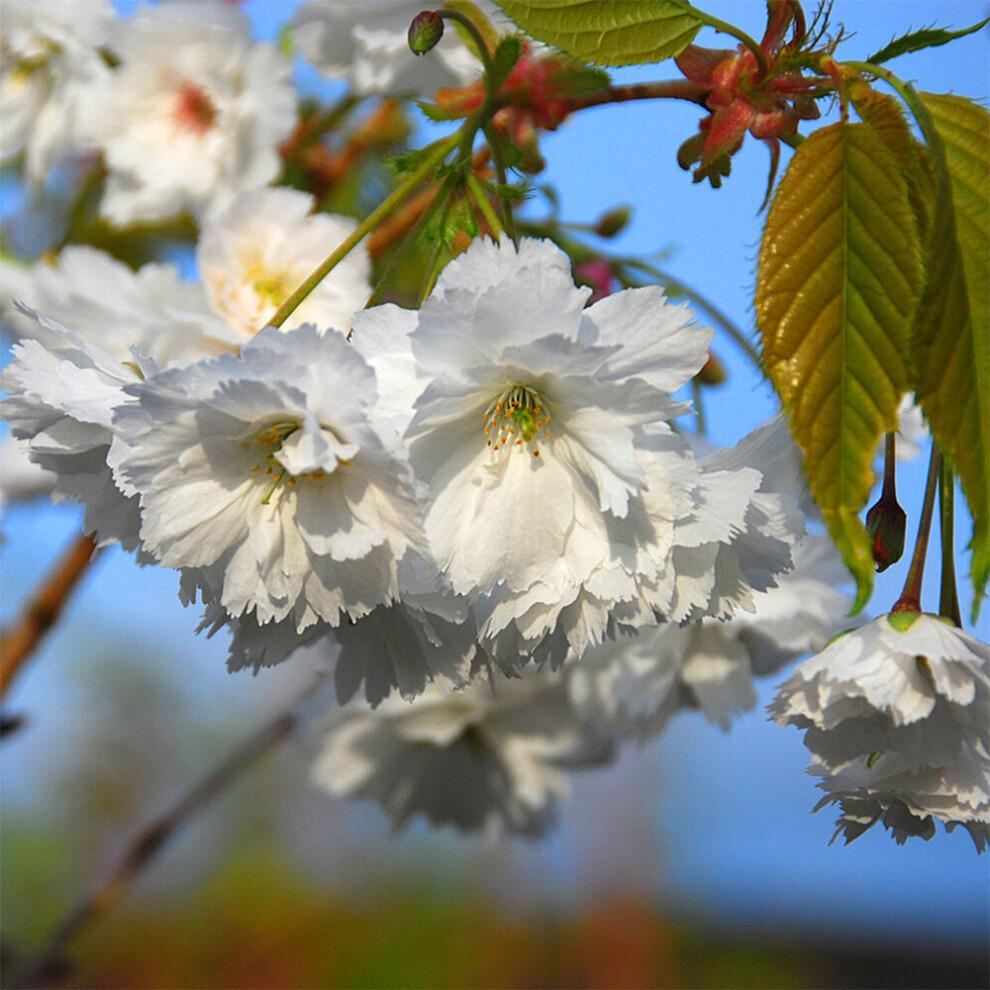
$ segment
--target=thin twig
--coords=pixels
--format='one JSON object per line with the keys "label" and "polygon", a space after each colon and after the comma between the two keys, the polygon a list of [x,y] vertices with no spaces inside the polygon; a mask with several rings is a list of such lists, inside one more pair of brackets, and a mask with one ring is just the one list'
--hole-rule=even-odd
{"label": "thin twig", "polygon": [[39,590],[28,603],[15,627],[0,634],[0,698],[5,693],[10,683],[22,665],[31,655],[40,640],[56,621],[71,592],[90,564],[97,556],[95,538],[89,535],[78,538],[45,578]]}
{"label": "thin twig", "polygon": [[301,706],[325,683],[321,675],[309,685],[288,708],[266,724],[163,815],[143,828],[131,842],[114,868],[79,899],[57,925],[44,948],[10,984],[15,987],[36,987],[50,983],[65,974],[64,953],[69,944],[84,930],[116,904],[143,869],[147,867],[177,830],[230,786],[250,767],[287,737],[298,724]]}

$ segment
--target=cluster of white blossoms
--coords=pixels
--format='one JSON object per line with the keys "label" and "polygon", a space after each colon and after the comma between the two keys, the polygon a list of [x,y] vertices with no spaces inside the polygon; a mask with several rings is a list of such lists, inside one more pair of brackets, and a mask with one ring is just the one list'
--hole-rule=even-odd
{"label": "cluster of white blossoms", "polygon": [[776,722],[806,729],[805,742],[814,760],[808,771],[823,778],[819,786],[827,793],[817,807],[838,803],[841,809],[837,832],[852,840],[879,821],[902,843],[910,836],[933,837],[936,818],[949,830],[962,825],[981,852],[990,840],[990,647],[938,617],[909,612],[882,616],[861,629],[841,635],[821,653],[800,665],[781,689],[770,710]]}
{"label": "cluster of white blossoms", "polygon": [[[608,762],[621,742],[657,735],[675,711],[693,707],[724,728],[757,703],[755,681],[808,653],[825,650],[797,670],[772,707],[775,719],[801,726],[848,838],[880,819],[896,833],[931,836],[933,818],[968,829],[981,848],[988,837],[987,648],[927,616],[905,631],[885,617],[824,647],[849,621],[848,575],[828,537],[804,532],[814,514],[797,451],[780,416],[731,448],[697,453],[679,422],[692,408],[675,396],[706,363],[713,334],[656,286],[627,289],[596,301],[574,282],[569,257],[550,240],[478,238],[443,268],[421,308],[369,307],[371,262],[365,247],[353,249],[277,328],[275,314],[300,284],[356,231],[356,220],[324,212],[310,194],[280,185],[279,147],[300,123],[284,54],[252,39],[246,14],[232,4],[174,0],[115,23],[108,3],[5,2],[3,48],[3,155],[24,154],[26,178],[39,183],[59,157],[98,156],[104,184],[97,209],[110,229],[185,217],[196,230],[195,282],[160,261],[134,270],[97,247],[74,244],[29,265],[0,260],[0,313],[16,342],[3,376],[3,410],[18,448],[12,494],[43,491],[84,504],[84,526],[101,545],[119,543],[142,563],[175,569],[183,602],[203,606],[202,631],[229,636],[228,668],[260,672],[304,649],[332,670],[338,705],[321,723],[314,780],[336,795],[375,798],[399,827],[415,815],[460,828],[544,834],[567,787],[566,770]],[[347,80],[354,94],[403,94],[478,78],[478,63],[452,31],[429,60],[409,54],[405,32],[421,5],[405,0],[311,0],[295,10],[291,41],[323,74]],[[43,474],[23,473],[24,452]]]}

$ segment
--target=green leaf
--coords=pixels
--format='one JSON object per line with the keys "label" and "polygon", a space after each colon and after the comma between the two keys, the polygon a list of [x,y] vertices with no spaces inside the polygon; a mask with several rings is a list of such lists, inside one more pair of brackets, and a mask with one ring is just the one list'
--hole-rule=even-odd
{"label": "green leaf", "polygon": [[935,437],[956,469],[973,518],[972,577],[975,593],[974,616],[986,585],[990,566],[990,408],[988,402],[990,367],[988,268],[990,257],[988,246],[990,167],[988,152],[990,121],[986,110],[969,100],[954,96],[922,93],[920,99],[931,120],[920,119],[938,172],[930,261],[926,290],[920,303],[911,340],[911,358],[917,396]]}
{"label": "green leaf", "polygon": [[862,119],[870,125],[894,158],[907,185],[909,201],[917,221],[920,241],[925,246],[930,235],[936,188],[935,170],[926,148],[914,136],[898,101],[874,89],[861,80],[854,80],[847,89],[855,108]]}
{"label": "green leaf", "polygon": [[880,64],[901,55],[932,47],[941,46],[953,40],[978,31],[990,21],[990,17],[976,24],[958,31],[935,28],[927,28],[912,32],[891,41],[888,45],[865,60],[874,64]]}
{"label": "green leaf", "polygon": [[689,45],[705,22],[702,15],[684,0],[498,0],[499,5],[520,28],[536,39],[551,45],[576,58],[600,65],[616,66],[659,62],[678,54]]}
{"label": "green leaf", "polygon": [[802,450],[809,485],[832,536],[858,583],[857,610],[867,602],[873,581],[873,562],[868,537],[859,516],[874,483],[872,464],[881,434],[896,427],[898,403],[909,382],[905,358],[909,323],[922,287],[921,249],[905,183],[891,153],[868,125],[840,122],[815,132],[797,149],[772,202],[762,240],[755,306],[765,368],[787,409],[794,438]]}

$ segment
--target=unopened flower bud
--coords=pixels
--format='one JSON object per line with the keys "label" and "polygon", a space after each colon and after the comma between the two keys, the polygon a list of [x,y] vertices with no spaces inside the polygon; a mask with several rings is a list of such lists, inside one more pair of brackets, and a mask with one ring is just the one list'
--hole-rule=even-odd
{"label": "unopened flower bud", "polygon": [[695,376],[698,381],[702,384],[710,386],[715,386],[723,384],[727,378],[727,374],[723,364],[712,351],[709,351],[707,359],[705,363]]}
{"label": "unopened flower bud", "polygon": [[905,543],[906,521],[906,514],[895,498],[883,496],[869,509],[866,518],[866,527],[871,539],[873,556],[877,572],[882,572],[902,557]]}
{"label": "unopened flower bud", "polygon": [[444,22],[440,14],[432,10],[425,10],[416,15],[410,25],[408,35],[408,41],[411,51],[418,56],[426,54],[438,44],[444,34]]}
{"label": "unopened flower bud", "polygon": [[594,233],[603,238],[611,238],[616,236],[624,230],[631,220],[632,214],[632,208],[626,204],[610,210],[599,217],[594,227]]}

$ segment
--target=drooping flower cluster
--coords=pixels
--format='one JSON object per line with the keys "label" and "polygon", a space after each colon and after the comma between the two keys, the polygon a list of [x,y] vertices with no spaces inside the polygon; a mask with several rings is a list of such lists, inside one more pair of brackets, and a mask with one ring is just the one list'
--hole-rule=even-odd
{"label": "drooping flower cluster", "polygon": [[[297,100],[284,51],[252,40],[245,11],[219,0],[142,6],[129,21],[115,22],[108,2],[5,2],[0,131],[5,159],[22,155],[26,180],[41,185],[67,159],[85,174],[77,212],[93,214],[94,243],[74,243],[86,224],[74,223],[57,250],[26,265],[0,258],[0,316],[15,341],[2,381],[17,460],[3,463],[4,498],[43,491],[84,504],[86,532],[177,572],[181,601],[202,606],[201,631],[229,636],[228,669],[261,672],[304,650],[331,670],[338,706],[320,725],[314,780],[334,794],[378,800],[398,829],[418,813],[437,825],[543,835],[567,789],[566,770],[609,762],[621,741],[657,735],[675,711],[692,707],[723,727],[756,704],[754,680],[811,651],[824,650],[783,687],[774,716],[805,728],[828,801],[841,804],[848,838],[880,819],[897,835],[930,834],[932,817],[967,828],[981,848],[987,837],[986,647],[926,617],[906,632],[883,620],[825,646],[847,619],[846,572],[827,537],[804,533],[815,512],[783,417],[726,449],[699,451],[682,424],[691,407],[675,394],[711,365],[711,333],[655,285],[616,292],[620,261],[573,260],[551,240],[481,237],[466,196],[431,226],[421,200],[406,204],[436,253],[419,309],[368,304],[374,250],[359,245],[282,321],[292,293],[357,230],[358,220],[328,212],[333,183],[306,186],[306,149],[336,156],[336,138],[314,145],[353,100],[323,115]],[[350,97],[389,96],[369,117],[405,126],[395,96],[434,96],[438,116],[470,118],[490,97],[478,57],[451,30],[424,60],[405,46],[415,0],[309,0],[294,11],[290,42],[323,76],[348,82]],[[702,173],[717,180],[746,130],[776,146],[813,107],[794,41],[784,45],[791,5],[772,4],[762,77],[751,53],[686,49],[677,64],[707,93],[711,117],[691,146]],[[536,130],[557,127],[582,88],[601,85],[602,73],[520,40],[484,134],[523,171],[538,158]],[[187,281],[152,240],[188,230]],[[499,199],[483,156],[470,178]],[[612,237],[628,216],[617,210],[600,234]],[[368,148],[355,139],[339,159],[356,161]],[[401,246],[375,272],[405,263]],[[443,188],[455,188],[456,170],[440,170]],[[22,473],[24,455],[41,473]]]}
{"label": "drooping flower cluster", "polygon": [[[8,372],[8,417],[45,466],[65,475],[82,455],[102,487],[99,502],[77,487],[67,493],[86,501],[101,539],[125,539],[147,558],[180,571],[184,599],[204,601],[206,629],[232,629],[231,669],[276,664],[302,645],[326,641],[342,702],[361,688],[369,702],[463,688],[483,672],[516,674],[547,658],[554,667],[619,634],[708,615],[720,618],[749,607],[787,567],[802,524],[795,505],[779,492],[762,491],[764,475],[753,465],[699,461],[668,423],[687,408],[670,395],[706,361],[710,332],[693,325],[685,305],[670,305],[657,287],[624,292],[584,308],[590,290],[575,288],[566,256],[547,241],[478,241],[447,267],[419,312],[386,305],[338,319],[353,326],[353,342],[333,326],[266,329],[225,355],[215,323],[243,331],[269,260],[249,261],[252,223],[266,231],[264,202],[257,193],[205,231],[199,258],[211,304],[186,302],[209,332],[193,338],[201,353],[149,354],[143,330],[132,330],[130,354],[121,365],[123,338],[105,337],[118,358],[41,317]],[[62,296],[44,287],[60,273],[44,268],[25,284],[69,322],[82,284],[62,276]],[[290,192],[271,191],[299,228],[309,223]],[[60,430],[86,446],[51,447]],[[133,281],[175,277],[153,269],[128,277]],[[112,264],[84,254],[67,258],[82,265]],[[79,384],[71,393],[46,385],[62,378]],[[104,507],[111,502],[128,523],[122,526]],[[118,273],[125,301],[132,283]],[[247,298],[244,311],[223,303]],[[93,314],[81,329],[93,337]],[[160,318],[182,322],[166,308]]]}
{"label": "drooping flower cluster", "polygon": [[831,803],[841,806],[837,829],[849,842],[880,821],[901,844],[910,836],[933,837],[937,818],[950,830],[961,824],[982,852],[990,838],[990,647],[935,616],[906,612],[882,616],[863,628],[839,637],[826,650],[801,665],[783,685],[769,711],[777,722],[805,729],[805,743],[814,758],[808,772],[823,778],[819,785],[826,793],[815,810]]}

